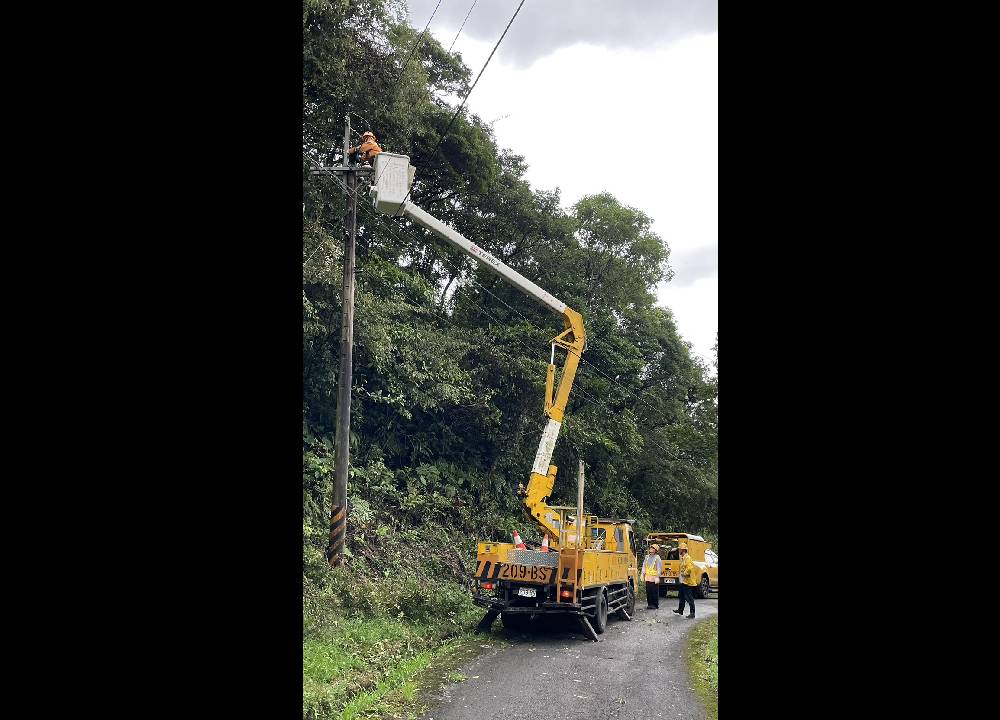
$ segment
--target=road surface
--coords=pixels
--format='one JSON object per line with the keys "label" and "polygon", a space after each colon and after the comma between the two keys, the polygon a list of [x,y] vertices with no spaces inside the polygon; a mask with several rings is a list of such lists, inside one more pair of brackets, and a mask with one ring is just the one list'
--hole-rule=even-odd
{"label": "road surface", "polygon": [[652,718],[705,719],[705,711],[690,687],[683,651],[692,625],[718,613],[718,599],[714,594],[710,600],[696,600],[697,617],[694,621],[671,613],[678,603],[675,597],[661,598],[659,610],[648,610],[640,599],[632,623],[609,616],[608,627],[598,643],[585,639],[575,623],[562,618],[549,620],[549,627],[530,635],[508,636],[514,647],[497,647],[496,639],[484,636],[483,644],[494,645],[459,671],[469,679],[447,685],[422,720],[648,720]]}

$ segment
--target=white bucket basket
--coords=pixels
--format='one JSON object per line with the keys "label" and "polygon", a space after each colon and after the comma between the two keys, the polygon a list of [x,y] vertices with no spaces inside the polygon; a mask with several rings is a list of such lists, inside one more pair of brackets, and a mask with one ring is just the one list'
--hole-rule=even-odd
{"label": "white bucket basket", "polygon": [[374,206],[381,212],[387,214],[396,214],[408,193],[413,176],[408,156],[385,152],[381,152],[375,157],[374,172],[376,182],[371,191]]}

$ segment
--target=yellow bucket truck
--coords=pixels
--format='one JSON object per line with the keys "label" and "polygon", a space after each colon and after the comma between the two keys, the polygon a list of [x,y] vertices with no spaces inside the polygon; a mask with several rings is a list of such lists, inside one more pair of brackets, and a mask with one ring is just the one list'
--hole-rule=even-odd
{"label": "yellow bucket truck", "polygon": [[[591,517],[583,511],[583,465],[581,461],[577,507],[553,506],[546,504],[555,482],[557,467],[550,463],[577,368],[587,343],[582,315],[444,223],[407,200],[414,173],[408,156],[382,152],[375,157],[375,183],[370,192],[375,207],[383,213],[405,217],[457,248],[563,318],[564,330],[551,341],[550,362],[547,371],[544,412],[547,419],[526,487],[518,486],[524,505],[541,532],[550,538],[550,552],[520,548],[511,543],[486,541],[478,543],[475,602],[488,611],[477,629],[486,632],[499,614],[508,630],[528,630],[535,619],[556,614],[577,617],[586,634],[596,641],[604,631],[610,613],[631,621],[638,579],[633,520]],[[556,348],[566,352],[559,387],[555,388],[555,359]]]}

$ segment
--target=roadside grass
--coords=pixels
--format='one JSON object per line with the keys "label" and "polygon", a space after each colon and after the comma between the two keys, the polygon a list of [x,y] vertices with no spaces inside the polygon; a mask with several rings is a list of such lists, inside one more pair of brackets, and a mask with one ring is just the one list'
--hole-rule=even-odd
{"label": "roadside grass", "polygon": [[473,636],[473,632],[484,611],[474,605],[467,590],[445,580],[425,576],[389,581],[358,568],[328,576],[325,588],[305,579],[303,590],[303,720],[368,720],[419,717],[432,693],[445,682],[465,679],[456,670],[460,662],[481,652],[481,646],[499,641],[491,635]]}
{"label": "roadside grass", "polygon": [[697,624],[690,634],[686,649],[686,654],[689,675],[695,692],[706,706],[708,720],[718,720],[718,616],[717,615]]}
{"label": "roadside grass", "polygon": [[359,619],[338,622],[338,630],[319,638],[305,639],[303,645],[303,717],[307,720],[383,720],[391,718],[415,718],[423,714],[436,691],[449,682],[460,682],[468,679],[456,670],[460,664],[480,653],[482,644],[497,644],[498,639],[489,635],[474,636],[469,630],[447,637],[440,625],[415,626],[385,619]]}
{"label": "roadside grass", "polygon": [[499,620],[490,634],[475,636],[474,631],[485,611],[473,603],[468,580],[474,568],[466,558],[475,557],[476,541],[468,527],[452,528],[426,519],[420,524],[365,521],[363,500],[354,502],[355,531],[344,550],[349,562],[333,571],[323,555],[329,531],[316,522],[303,522],[303,720],[403,720],[420,717],[445,683],[465,681],[458,668],[488,648],[503,646],[505,635]]}

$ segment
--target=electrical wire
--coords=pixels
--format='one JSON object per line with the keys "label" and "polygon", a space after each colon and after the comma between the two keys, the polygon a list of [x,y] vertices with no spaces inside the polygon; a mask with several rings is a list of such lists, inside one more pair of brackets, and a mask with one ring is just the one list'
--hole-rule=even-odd
{"label": "electrical wire", "polygon": [[401,66],[399,71],[390,86],[397,84],[413,56],[413,51],[415,51],[420,41],[426,33],[428,28],[440,5],[443,0],[438,0],[437,4],[420,35],[416,38],[411,46],[411,50],[405,62]]}
{"label": "electrical wire", "polygon": [[448,52],[450,53],[454,46],[454,45],[462,31],[472,11],[477,4],[478,0],[474,0],[466,16],[450,46],[449,47]]}
{"label": "electrical wire", "polygon": [[[440,137],[438,142],[434,149],[430,154],[429,157],[433,158],[436,154],[458,116],[464,107],[468,98],[478,83],[482,75],[505,36],[524,3],[526,0],[522,0],[494,47],[469,90],[466,94],[458,108],[453,115],[449,123]],[[402,201],[404,205],[412,190],[412,184]]]}

